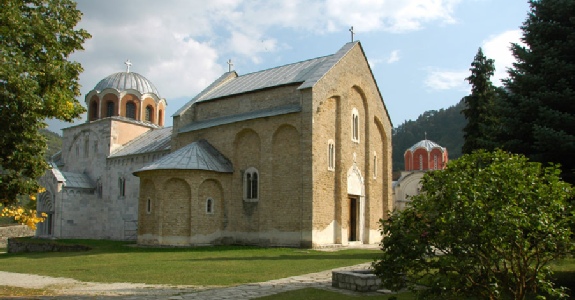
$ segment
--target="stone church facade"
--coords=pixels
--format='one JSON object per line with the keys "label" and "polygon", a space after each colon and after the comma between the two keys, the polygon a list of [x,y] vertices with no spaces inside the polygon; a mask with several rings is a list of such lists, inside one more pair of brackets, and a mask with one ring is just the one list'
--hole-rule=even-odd
{"label": "stone church facade", "polygon": [[[345,45],[334,54],[240,76],[234,71],[226,72],[173,115],[173,128],[161,128],[161,124],[144,121],[141,110],[146,104],[135,105],[140,112],[134,120],[103,117],[105,110],[100,99],[95,106],[90,95],[86,97],[90,117],[96,109],[100,115],[82,126],[89,127],[99,122],[127,122],[149,127],[142,136],[164,131],[169,132],[169,146],[161,147],[155,159],[149,158],[153,143],[137,148],[132,140],[103,155],[110,186],[114,185],[116,173],[131,172],[138,178],[126,177],[138,185],[130,196],[137,195],[138,244],[181,246],[213,244],[247,244],[268,246],[319,247],[330,245],[348,245],[352,243],[379,243],[381,239],[378,222],[392,207],[391,164],[391,123],[381,96],[360,43],[352,42]],[[103,177],[77,169],[91,179]],[[110,218],[131,218],[112,211]],[[119,206],[106,206],[108,212]],[[108,200],[121,205],[116,199]]]}

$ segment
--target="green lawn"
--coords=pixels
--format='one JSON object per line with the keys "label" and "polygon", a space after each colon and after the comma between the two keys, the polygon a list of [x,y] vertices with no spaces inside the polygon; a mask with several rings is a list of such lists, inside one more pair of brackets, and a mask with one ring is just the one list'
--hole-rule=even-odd
{"label": "green lawn", "polygon": [[105,282],[127,282],[157,284],[215,286],[225,286],[264,281],[315,272],[372,261],[380,252],[375,250],[344,250],[333,252],[326,252],[302,249],[284,248],[266,248],[237,246],[186,248],[141,248],[127,242],[92,240],[59,240],[59,243],[88,245],[93,249],[86,252],[67,252],[0,254],[0,270],[21,273],[30,273],[49,276],[74,278],[82,281]]}
{"label": "green lawn", "polygon": [[302,289],[288,292],[281,293],[269,296],[258,298],[256,299],[263,300],[297,300],[301,299],[312,300],[323,300],[327,299],[332,300],[352,300],[360,298],[364,299],[375,300],[387,300],[394,299],[393,297],[398,300],[411,300],[415,299],[414,295],[410,293],[403,293],[395,295],[378,295],[352,296],[344,294],[337,292],[311,288]]}

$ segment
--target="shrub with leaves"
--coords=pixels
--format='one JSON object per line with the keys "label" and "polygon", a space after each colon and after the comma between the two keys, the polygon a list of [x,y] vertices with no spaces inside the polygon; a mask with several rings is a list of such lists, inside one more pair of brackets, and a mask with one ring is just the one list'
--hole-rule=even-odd
{"label": "shrub with leaves", "polygon": [[477,151],[450,162],[445,170],[426,173],[422,180],[421,194],[413,197],[411,205],[403,211],[395,212],[385,220],[381,220],[383,240],[382,245],[383,255],[373,265],[384,286],[393,290],[408,288],[414,290],[420,299],[460,299],[467,297],[486,299],[524,299],[534,296],[544,300],[546,296],[565,297],[563,290],[554,286],[550,279],[551,272],[548,266],[550,262],[565,255],[573,249],[570,226],[573,221],[573,212],[567,200],[575,195],[572,186],[560,179],[560,166],[553,165],[545,167],[522,156],[499,151],[491,152]]}

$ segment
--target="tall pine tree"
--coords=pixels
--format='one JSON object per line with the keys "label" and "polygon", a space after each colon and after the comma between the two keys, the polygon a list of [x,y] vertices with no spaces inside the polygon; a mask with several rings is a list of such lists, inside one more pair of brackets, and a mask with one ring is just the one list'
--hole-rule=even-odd
{"label": "tall pine tree", "polygon": [[504,81],[506,91],[502,103],[502,135],[498,138],[504,149],[517,153],[521,153],[536,161],[560,163],[562,165],[563,179],[575,184],[575,42],[575,0],[530,0],[530,12],[522,27],[523,33],[522,41],[527,45],[512,44],[512,51],[517,61],[509,71],[509,78]]}
{"label": "tall pine tree", "polygon": [[493,133],[495,120],[493,107],[496,95],[496,90],[490,79],[493,75],[495,70],[493,59],[487,59],[483,53],[481,48],[479,48],[470,69],[471,75],[465,79],[471,84],[472,88],[471,94],[462,99],[466,107],[462,111],[468,122],[464,129],[464,143],[462,149],[462,154],[470,154],[473,150],[482,149],[493,150],[495,147],[493,143]]}

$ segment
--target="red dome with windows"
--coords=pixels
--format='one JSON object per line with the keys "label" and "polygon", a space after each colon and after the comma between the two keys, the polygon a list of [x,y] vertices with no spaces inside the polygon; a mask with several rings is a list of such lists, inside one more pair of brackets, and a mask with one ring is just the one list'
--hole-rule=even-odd
{"label": "red dome with windows", "polygon": [[406,150],[404,154],[405,164],[405,171],[416,171],[439,170],[444,169],[448,161],[448,153],[447,149],[430,140],[424,139]]}

